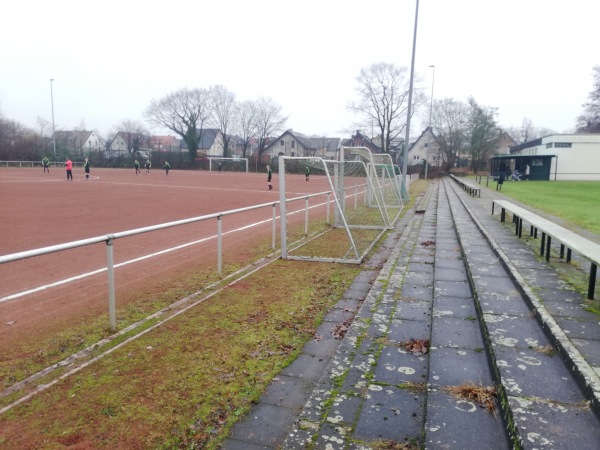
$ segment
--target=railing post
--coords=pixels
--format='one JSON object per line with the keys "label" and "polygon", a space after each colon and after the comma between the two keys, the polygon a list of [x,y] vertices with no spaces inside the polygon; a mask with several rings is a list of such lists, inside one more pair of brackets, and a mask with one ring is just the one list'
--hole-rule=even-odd
{"label": "railing post", "polygon": [[305,234],[307,237],[308,233],[308,224],[309,216],[308,218],[309,208],[309,197],[306,197],[305,200]]}
{"label": "railing post", "polygon": [[220,277],[222,274],[222,217],[220,214],[217,218],[217,246],[218,268],[218,273]]}
{"label": "railing post", "polygon": [[108,286],[109,308],[109,326],[111,332],[116,332],[116,306],[115,293],[114,270],[114,260],[113,249],[114,235],[108,235],[108,240],[106,241],[107,255],[107,264]]}
{"label": "railing post", "polygon": [[276,250],[276,203],[273,203],[272,208],[272,250]]}

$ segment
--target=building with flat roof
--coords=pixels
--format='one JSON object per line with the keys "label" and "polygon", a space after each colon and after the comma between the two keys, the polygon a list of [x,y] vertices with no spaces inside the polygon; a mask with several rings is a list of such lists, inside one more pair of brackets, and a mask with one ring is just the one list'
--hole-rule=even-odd
{"label": "building with flat roof", "polygon": [[517,171],[527,179],[536,180],[566,180],[589,181],[600,181],[600,133],[585,133],[580,134],[555,134],[536,139],[528,142],[510,147],[510,155],[499,155],[491,159],[491,175],[497,175],[501,172],[507,174]]}

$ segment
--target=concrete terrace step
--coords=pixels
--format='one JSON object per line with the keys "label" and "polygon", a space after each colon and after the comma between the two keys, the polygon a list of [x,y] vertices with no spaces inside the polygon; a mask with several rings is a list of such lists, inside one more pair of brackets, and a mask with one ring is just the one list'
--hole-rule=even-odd
{"label": "concrete terrace step", "polygon": [[[489,219],[484,200],[455,189],[448,182],[434,181],[416,210],[421,214],[408,214],[386,245],[381,270],[370,269],[356,289],[366,295],[363,300],[345,298],[331,314],[319,333],[324,336],[335,320],[347,320],[358,307],[349,331],[341,343],[309,343],[303,355],[282,374],[255,410],[235,427],[223,449],[366,449],[393,443],[409,442],[416,448],[487,449],[518,448],[598,448],[600,424],[590,404],[590,390],[581,391],[587,377],[571,370],[573,365],[553,339],[554,328],[542,327],[519,282],[526,280],[504,268],[486,237],[489,225],[502,246],[510,248],[515,267],[527,272],[529,283],[537,283],[552,293],[555,308],[564,308],[566,318],[581,320],[584,315],[572,299],[546,268],[539,269],[535,255],[518,242],[506,227]],[[473,401],[458,398],[449,392],[456,386],[473,384],[482,388],[496,387],[499,395],[494,414]],[[590,345],[594,336],[576,329],[582,345]],[[306,381],[310,376],[313,382],[301,385],[305,390],[287,390],[297,380]],[[429,340],[428,353],[419,353],[419,344]],[[329,354],[325,357],[315,355],[327,348]]]}

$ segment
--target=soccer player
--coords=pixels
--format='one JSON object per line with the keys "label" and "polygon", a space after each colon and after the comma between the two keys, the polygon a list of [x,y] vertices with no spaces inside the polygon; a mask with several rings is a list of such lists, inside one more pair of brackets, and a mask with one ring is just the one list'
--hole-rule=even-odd
{"label": "soccer player", "polygon": [[140,164],[138,160],[135,160],[134,162],[134,166],[136,175],[137,175],[141,174],[140,168]]}
{"label": "soccer player", "polygon": [[151,163],[149,159],[147,159],[144,166],[145,166],[146,172],[148,174],[150,173]]}
{"label": "soccer player", "polygon": [[42,161],[44,173],[48,172],[49,174],[49,160],[45,155]]}
{"label": "soccer player", "polygon": [[310,171],[308,166],[306,166],[305,169],[305,181],[308,182],[309,182],[309,179]]}
{"label": "soccer player", "polygon": [[88,159],[89,158],[85,158],[84,165],[83,165],[86,178],[87,181],[89,179],[90,169],[90,163]]}
{"label": "soccer player", "polygon": [[272,171],[269,164],[266,166],[267,170],[267,174],[268,190],[272,190],[272,186],[271,182],[272,176]]}
{"label": "soccer player", "polygon": [[169,161],[165,161],[163,167],[165,169],[166,173],[167,177],[168,176],[170,168],[171,167],[169,163],[167,162]]}
{"label": "soccer player", "polygon": [[68,182],[70,180],[73,181],[72,168],[72,162],[68,156],[65,163],[65,164],[67,179]]}

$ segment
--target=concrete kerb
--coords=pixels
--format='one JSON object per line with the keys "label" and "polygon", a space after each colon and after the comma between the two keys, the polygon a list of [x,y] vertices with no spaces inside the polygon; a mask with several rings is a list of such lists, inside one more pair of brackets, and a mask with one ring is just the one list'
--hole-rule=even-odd
{"label": "concrete kerb", "polygon": [[[524,297],[550,340],[555,344],[561,354],[570,364],[574,373],[582,388],[591,399],[592,407],[596,414],[600,417],[600,378],[585,359],[579,350],[570,340],[545,307],[540,299],[506,254],[459,194],[453,189],[462,204],[482,234],[489,243],[493,251],[498,257]],[[473,276],[469,272],[469,277]]]}

